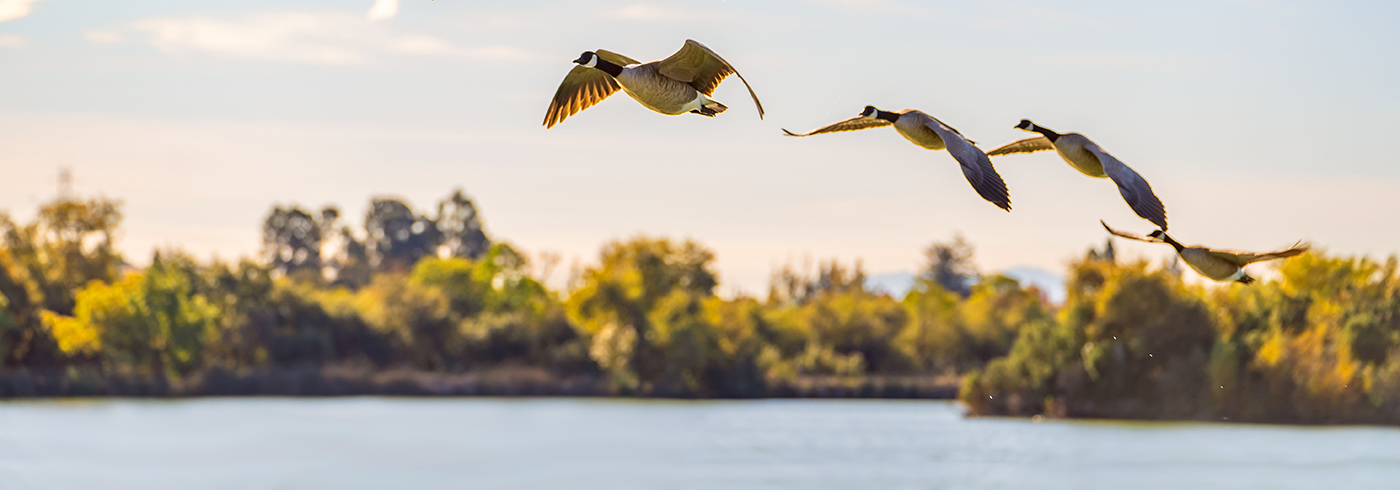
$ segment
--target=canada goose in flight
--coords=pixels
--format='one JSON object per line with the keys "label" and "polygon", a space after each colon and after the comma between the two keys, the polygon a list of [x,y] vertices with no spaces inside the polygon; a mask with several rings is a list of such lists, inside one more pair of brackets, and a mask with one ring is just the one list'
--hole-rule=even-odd
{"label": "canada goose in flight", "polygon": [[1249,264],[1262,261],[1299,255],[1309,248],[1308,244],[1300,242],[1286,249],[1264,253],[1210,248],[1198,245],[1192,246],[1184,246],[1173,239],[1162,230],[1155,230],[1146,236],[1115,230],[1101,220],[1101,223],[1109,233],[1124,238],[1152,243],[1166,243],[1172,246],[1184,262],[1199,274],[1217,281],[1236,281],[1247,285],[1256,280],[1246,274],[1243,267]]}
{"label": "canada goose in flight", "polygon": [[1060,134],[1024,119],[1015,127],[1043,135],[1013,142],[990,151],[987,155],[996,156],[1017,153],[1027,153],[1054,149],[1065,161],[1085,175],[1098,178],[1110,178],[1116,183],[1122,196],[1136,214],[1164,230],[1168,228],[1164,207],[1146,180],[1133,170],[1081,134],[1071,133]]}
{"label": "canada goose in flight", "polygon": [[788,136],[802,137],[824,133],[859,130],[893,125],[900,135],[918,146],[932,150],[946,150],[959,162],[966,177],[982,198],[1007,211],[1012,209],[1006,185],[993,166],[990,158],[956,130],[935,118],[917,110],[907,109],[895,112],[887,112],[879,110],[873,106],[867,106],[860,115],[800,135],[783,129]]}
{"label": "canada goose in flight", "polygon": [[711,117],[726,110],[726,106],[708,98],[720,82],[730,74],[737,75],[744,83],[755,103],[761,119],[764,111],[756,95],[746,81],[730,64],[704,45],[688,39],[681,49],[666,59],[643,64],[625,56],[604,50],[586,51],[574,62],[581,66],[574,67],[561,83],[549,107],[543,125],[548,128],[581,111],[602,101],[620,88],[642,105],[654,111],[669,115],[693,113]]}

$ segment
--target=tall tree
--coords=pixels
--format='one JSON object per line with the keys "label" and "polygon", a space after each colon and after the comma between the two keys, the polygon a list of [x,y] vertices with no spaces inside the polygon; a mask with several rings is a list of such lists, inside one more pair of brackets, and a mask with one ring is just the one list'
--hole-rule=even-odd
{"label": "tall tree", "polygon": [[371,209],[367,212],[365,221],[366,251],[371,266],[380,271],[408,271],[423,257],[434,254],[442,241],[442,233],[435,222],[427,217],[415,214],[407,204],[396,198],[374,198],[371,203]]}
{"label": "tall tree", "polygon": [[326,206],[320,212],[320,217],[317,222],[321,236],[320,250],[322,266],[332,284],[357,289],[370,283],[372,271],[364,240],[358,238],[354,230],[343,222],[339,209],[334,206]]}
{"label": "tall tree", "polygon": [[453,194],[439,203],[436,225],[442,236],[442,245],[450,256],[476,259],[483,255],[491,247],[491,242],[484,233],[479,214],[473,201],[460,188],[454,190]]}
{"label": "tall tree", "polygon": [[319,276],[322,265],[321,251],[323,234],[322,220],[318,219],[299,207],[294,206],[284,207],[276,205],[264,221],[263,230],[263,252],[268,265],[288,275],[303,275],[312,274]]}
{"label": "tall tree", "polygon": [[0,217],[0,231],[4,236],[4,243],[19,264],[27,269],[29,275],[42,292],[45,308],[61,314],[68,314],[72,311],[75,291],[91,280],[111,281],[116,278],[121,259],[113,246],[113,238],[121,219],[120,202],[99,197],[84,201],[71,198],[57,199],[42,206],[34,222],[21,227],[5,217]]}
{"label": "tall tree", "polygon": [[965,298],[970,295],[972,284],[979,275],[973,259],[974,249],[961,234],[957,234],[951,242],[936,242],[927,247],[924,253],[927,262],[922,277],[938,284],[946,290],[956,293]]}

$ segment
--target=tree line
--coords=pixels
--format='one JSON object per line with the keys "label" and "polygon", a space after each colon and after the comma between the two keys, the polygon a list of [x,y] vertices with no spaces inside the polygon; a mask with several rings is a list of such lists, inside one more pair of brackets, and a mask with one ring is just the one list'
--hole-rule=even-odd
{"label": "tree line", "polygon": [[0,216],[0,396],[264,394],[550,394],[694,397],[834,396],[960,397],[975,414],[1395,423],[1400,417],[1400,305],[1395,262],[1313,253],[1282,263],[1277,279],[1248,287],[1192,285],[1182,280],[1180,267],[1118,261],[1110,243],[1071,264],[1066,304],[1053,306],[1040,291],[1003,275],[978,273],[970,244],[960,238],[929,245],[922,273],[902,299],[868,288],[862,266],[826,260],[813,267],[785,266],[773,272],[766,297],[719,297],[714,253],[697,242],[642,236],[606,243],[593,264],[573,270],[562,292],[543,284],[558,259],[530,256],[485,232],[475,203],[458,190],[425,213],[393,197],[373,199],[363,219],[352,223],[337,210],[275,206],[262,223],[262,254],[233,262],[199,261],[178,250],[158,250],[144,269],[131,268],[112,247],[122,219],[120,203],[106,198],[60,199],[44,204],[30,224]]}
{"label": "tree line", "polygon": [[1142,262],[1122,264],[1089,255],[1072,265],[1067,300],[1053,319],[1025,324],[1009,353],[965,377],[961,397],[975,414],[1048,415],[1076,417],[1146,418],[1318,423],[1400,423],[1400,282],[1395,255],[1381,263],[1365,257],[1341,257],[1315,251],[1280,263],[1277,279],[1246,286],[1187,285],[1171,268],[1152,269]]}

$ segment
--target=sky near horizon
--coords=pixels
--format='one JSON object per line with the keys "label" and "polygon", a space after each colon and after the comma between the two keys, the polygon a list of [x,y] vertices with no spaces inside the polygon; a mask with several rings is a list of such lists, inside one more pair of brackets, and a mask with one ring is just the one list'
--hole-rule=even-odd
{"label": "sky near horizon", "polygon": [[[1146,177],[1166,206],[1173,236],[1186,243],[1267,250],[1305,238],[1334,253],[1382,256],[1400,252],[1400,160],[1389,144],[1400,105],[1400,4],[1391,2],[1191,1],[1167,3],[998,1],[968,2],[785,0],[655,2],[208,0],[0,0],[0,208],[26,221],[54,192],[59,167],[73,169],[78,193],[122,198],[126,217],[119,246],[132,262],[145,263],[154,247],[178,246],[199,256],[229,259],[258,253],[261,221],[275,204],[336,205],[357,224],[372,196],[401,196],[424,211],[459,186],[475,199],[492,238],[589,264],[604,241],[641,234],[695,239],[716,250],[723,292],[764,293],[772,268],[805,259],[861,260],[872,274],[917,270],[926,244],[965,234],[985,271],[1031,266],[1063,274],[1065,262],[1106,239],[1098,220],[1145,234],[1152,226],[1132,213],[1110,181],[1083,177],[1050,152],[993,159],[1010,190],[1014,211],[1008,214],[977,197],[948,153],[918,149],[887,128],[798,139],[782,137],[779,128],[803,131],[855,115],[865,106],[920,109],[959,129],[987,150],[1030,134],[1012,128],[1023,117],[1062,132],[1082,132]],[[713,96],[731,109],[715,119],[654,114],[619,94],[547,131],[540,124],[551,95],[580,52],[601,47],[645,61],[665,58],[691,37],[721,53],[747,77],[768,111],[761,122],[738,79],[726,80]],[[1160,260],[1170,248],[1119,241],[1119,252]]]}

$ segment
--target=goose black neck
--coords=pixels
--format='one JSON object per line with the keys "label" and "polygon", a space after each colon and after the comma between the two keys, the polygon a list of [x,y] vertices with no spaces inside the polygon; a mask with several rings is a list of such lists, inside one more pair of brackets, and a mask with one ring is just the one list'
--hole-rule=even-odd
{"label": "goose black neck", "polygon": [[1037,132],[1043,135],[1052,142],[1056,141],[1061,135],[1047,128],[1041,127],[1037,125],[1032,124],[1030,130]]}
{"label": "goose black neck", "polygon": [[620,66],[607,61],[601,58],[597,58],[595,68],[603,71],[614,77],[620,76],[624,68]]}
{"label": "goose black neck", "polygon": [[1176,241],[1172,238],[1164,233],[1162,235],[1163,242],[1164,241],[1170,245],[1179,253],[1184,249],[1183,245]]}
{"label": "goose black neck", "polygon": [[897,122],[901,114],[896,113],[881,111],[876,110],[876,118],[888,121],[892,123]]}

